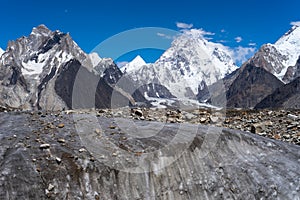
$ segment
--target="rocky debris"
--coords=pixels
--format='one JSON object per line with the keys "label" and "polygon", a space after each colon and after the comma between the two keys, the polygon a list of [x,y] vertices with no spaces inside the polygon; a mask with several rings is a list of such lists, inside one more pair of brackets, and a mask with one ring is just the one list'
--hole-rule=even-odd
{"label": "rocky debris", "polygon": [[264,132],[265,128],[265,125],[262,123],[256,123],[252,125],[251,128],[251,132],[254,133],[260,134]]}
{"label": "rocky debris", "polygon": [[[194,124],[200,124],[231,128],[249,132],[274,139],[296,144],[300,145],[300,137],[297,135],[300,131],[300,122],[297,121],[300,119],[300,110],[251,110],[229,109],[225,111],[219,111],[211,109],[207,109],[203,108],[186,110],[172,109],[142,108],[141,110],[143,113],[142,118],[134,114],[136,109],[122,108],[112,110],[108,109],[104,112],[98,113],[98,117],[110,117],[114,116],[114,113],[119,113],[118,117],[140,120],[153,121],[177,123],[182,123],[186,122]],[[283,137],[283,133],[291,136],[289,138]]]}
{"label": "rocky debris", "polygon": [[[95,112],[87,111],[76,111],[79,119],[74,121],[73,115],[60,112],[48,114],[43,117],[34,112],[30,113],[0,113],[0,159],[0,199],[17,199],[21,197],[25,199],[154,199],[197,199],[201,197],[209,199],[297,199],[300,194],[300,169],[299,165],[300,155],[300,150],[298,146],[258,136],[254,134],[210,126],[200,125],[200,117],[207,119],[205,123],[210,125],[210,116],[220,116],[208,110],[199,110],[181,111],[182,120],[190,120],[189,123],[171,123],[140,120],[135,120],[128,108],[121,113],[128,114],[128,119],[100,116],[96,118],[101,127],[101,138],[97,137],[94,126],[81,126],[92,120]],[[281,111],[265,112],[241,111],[229,111],[227,119],[228,125],[244,127],[243,123],[250,123],[246,127],[253,123],[272,121],[272,126],[277,126],[277,120],[295,127],[297,121],[288,118],[288,114],[299,116],[299,112]],[[173,113],[176,119],[178,111],[149,110],[145,119],[166,116],[166,112]],[[50,123],[56,123],[58,119],[65,124],[63,129],[50,129],[46,127]],[[51,144],[51,148],[46,151],[40,151],[40,144]],[[143,170],[133,173],[125,170],[133,167]],[[213,140],[206,139],[208,132],[217,137]],[[193,118],[185,117],[186,111],[198,117]],[[110,129],[109,124],[115,124],[116,129]],[[107,109],[106,115],[116,112]],[[58,140],[65,137],[64,145]],[[168,165],[168,160],[174,157],[176,158]],[[130,122],[137,124],[137,130]],[[271,128],[269,122],[265,129]],[[124,136],[128,140],[121,140]],[[78,149],[85,149],[81,153]],[[272,120],[276,116],[276,120]]]}
{"label": "rocky debris", "polygon": [[210,116],[210,122],[215,123],[217,123],[219,119],[218,117],[214,116]]}
{"label": "rocky debris", "polygon": [[299,119],[299,116],[292,114],[288,114],[287,117],[293,120],[295,120]]}
{"label": "rocky debris", "polygon": [[56,141],[60,143],[65,143],[66,142],[65,139],[60,138]]}
{"label": "rocky debris", "polygon": [[52,191],[53,190],[55,186],[50,183],[48,187],[48,191]]}
{"label": "rocky debris", "polygon": [[40,147],[40,149],[49,149],[50,148],[50,144],[41,144]]}
{"label": "rocky debris", "polygon": [[57,127],[59,128],[63,128],[65,125],[62,123],[60,123],[60,125],[59,123]]}

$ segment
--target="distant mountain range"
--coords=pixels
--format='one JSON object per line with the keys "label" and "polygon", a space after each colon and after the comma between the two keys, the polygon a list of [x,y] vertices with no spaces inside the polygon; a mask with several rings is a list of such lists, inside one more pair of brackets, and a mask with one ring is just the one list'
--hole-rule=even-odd
{"label": "distant mountain range", "polygon": [[[0,48],[0,105],[27,110],[36,109],[55,110],[75,108],[107,108],[111,107],[113,92],[120,99],[119,103],[114,102],[115,106],[122,106],[138,104],[148,105],[155,99],[189,100],[196,102],[210,104],[214,106],[224,105],[220,102],[226,100],[226,107],[243,108],[300,108],[299,93],[300,61],[300,27],[294,26],[274,44],[265,44],[246,62],[239,69],[235,64],[230,52],[225,46],[206,40],[197,29],[186,30],[172,42],[172,44],[155,63],[146,63],[139,55],[120,70],[111,58],[100,58],[97,53],[85,54],[69,35],[58,31],[51,31],[44,24],[32,29],[31,34],[27,37],[22,37],[14,41],[10,41],[5,51]],[[130,87],[139,89],[134,92],[130,91]],[[74,86],[79,93],[74,95]],[[122,79],[121,86],[117,83]],[[223,92],[226,98],[221,98]],[[77,80],[79,72],[81,77]]]}
{"label": "distant mountain range", "polygon": [[[283,35],[275,44],[265,44],[246,62],[239,68],[236,67],[227,49],[222,45],[207,41],[194,30],[187,31],[174,40],[170,49],[165,52],[158,61],[153,64],[146,64],[144,61],[136,62],[136,58],[124,68],[129,68],[126,75],[141,84],[151,82],[165,86],[173,95],[179,98],[184,98],[197,99],[201,102],[207,102],[216,106],[223,106],[225,102],[219,102],[226,100],[226,107],[250,108],[254,108],[259,102],[264,100],[267,96],[277,92],[279,88],[285,87],[285,84],[292,82],[300,75],[299,68],[299,64],[296,64],[300,54],[300,28],[294,25],[290,30]],[[299,103],[290,101],[285,107],[290,108],[296,108]],[[272,101],[264,101],[264,108],[273,107]],[[226,99],[220,97],[223,92],[226,95]],[[159,91],[156,91],[156,97],[159,97]]]}

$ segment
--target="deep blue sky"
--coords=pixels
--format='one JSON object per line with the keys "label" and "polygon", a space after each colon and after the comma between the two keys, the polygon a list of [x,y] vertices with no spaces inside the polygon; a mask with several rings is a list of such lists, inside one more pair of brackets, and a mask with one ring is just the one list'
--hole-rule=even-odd
{"label": "deep blue sky", "polygon": [[[29,1],[1,0],[1,7],[0,47],[5,49],[8,41],[27,35],[31,32],[32,27],[43,24],[54,30],[58,29],[64,32],[69,32],[73,38],[85,52],[89,52],[97,46],[102,41],[118,33],[129,29],[143,27],[162,27],[177,30],[176,22],[192,23],[195,28],[202,28],[208,31],[215,33],[214,40],[227,40],[226,45],[231,47],[242,46],[247,47],[249,43],[256,43],[258,47],[264,43],[270,42],[274,42],[291,27],[289,22],[296,21],[300,21],[300,16],[299,12],[300,4],[300,0],[287,0],[283,1],[275,0],[230,1],[219,0],[203,1],[198,0],[170,1],[155,0],[123,1],[114,0],[106,1],[87,0],[65,1],[60,0],[42,1],[31,0]],[[242,42],[238,43],[234,39],[239,36],[243,38]],[[154,59],[150,56],[147,61]],[[222,28],[225,32],[221,33]]]}

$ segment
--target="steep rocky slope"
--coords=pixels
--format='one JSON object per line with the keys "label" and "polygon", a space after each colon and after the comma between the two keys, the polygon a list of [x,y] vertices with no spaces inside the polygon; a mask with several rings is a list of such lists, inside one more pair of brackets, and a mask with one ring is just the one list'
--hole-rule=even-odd
{"label": "steep rocky slope", "polygon": [[258,109],[265,108],[277,108],[296,109],[300,109],[300,77],[299,77],[294,80],[288,84],[285,85],[277,89],[271,94],[269,95],[254,107]]}
{"label": "steep rocky slope", "polygon": [[263,68],[252,66],[254,65],[247,65],[242,71],[236,78],[229,89],[226,94],[227,102],[227,107],[250,108],[254,107],[258,103],[267,96],[275,91],[279,87],[283,86],[283,83],[270,73]]}

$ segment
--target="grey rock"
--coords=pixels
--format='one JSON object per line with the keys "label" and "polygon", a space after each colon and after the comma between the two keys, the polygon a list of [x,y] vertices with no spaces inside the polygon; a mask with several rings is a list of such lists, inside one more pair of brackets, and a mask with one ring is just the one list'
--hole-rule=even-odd
{"label": "grey rock", "polygon": [[217,123],[219,119],[219,117],[215,116],[210,116],[210,119],[211,123]]}
{"label": "grey rock", "polygon": [[[111,135],[111,130],[107,126],[113,119],[103,117],[97,118],[103,130],[103,138],[95,140],[95,127],[86,126],[75,129],[73,116],[68,115],[61,115],[67,131],[58,129],[56,134],[58,138],[67,138],[72,137],[73,141],[66,139],[66,145],[59,144],[55,138],[45,132],[40,133],[41,139],[51,145],[51,156],[60,158],[64,161],[58,166],[56,162],[48,158],[49,152],[35,148],[25,149],[20,146],[15,146],[19,141],[19,137],[14,140],[7,139],[15,134],[30,138],[25,141],[33,146],[37,143],[32,131],[42,128],[41,124],[30,119],[39,117],[34,114],[18,113],[0,113],[0,127],[1,131],[0,138],[0,199],[17,199],[21,197],[25,199],[148,199],[270,199],[297,199],[300,194],[299,188],[300,180],[300,147],[298,146],[258,136],[254,134],[222,128],[184,124],[172,124],[144,121],[134,121],[138,129],[132,126],[131,120],[123,119],[121,126],[127,139],[123,144],[131,149],[121,149],[118,145],[120,141],[118,135]],[[78,123],[89,121],[93,115],[85,114],[80,114]],[[124,170],[135,166],[140,166],[142,171],[138,173],[134,173]],[[81,153],[77,150],[83,147],[84,141],[89,142],[87,153]],[[53,122],[53,116],[47,116],[42,119],[48,122]],[[179,155],[169,165],[165,163],[175,155]],[[136,131],[143,137],[138,138],[131,135]],[[91,162],[91,152],[95,160]],[[85,136],[91,140],[82,140]],[[80,130],[87,134],[80,135]],[[34,163],[30,160],[38,158]],[[97,144],[94,149],[92,143]],[[118,156],[111,156],[116,152]],[[124,155],[133,155],[128,158]],[[153,152],[153,156],[148,157]]]}
{"label": "grey rock", "polygon": [[291,114],[286,115],[289,116],[287,117],[293,120],[297,120],[299,117],[299,116]]}
{"label": "grey rock", "polygon": [[50,148],[50,144],[41,144],[40,147],[40,149],[46,149]]}

